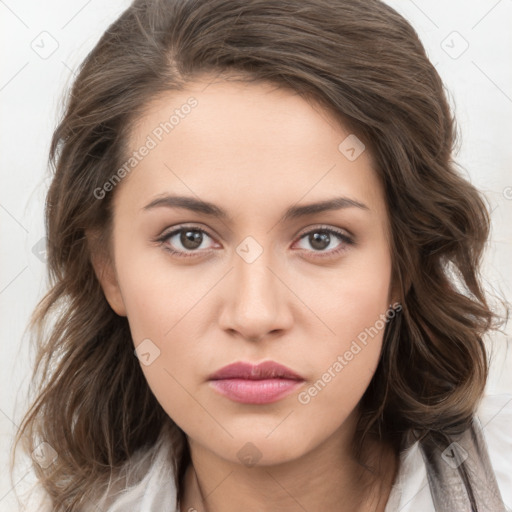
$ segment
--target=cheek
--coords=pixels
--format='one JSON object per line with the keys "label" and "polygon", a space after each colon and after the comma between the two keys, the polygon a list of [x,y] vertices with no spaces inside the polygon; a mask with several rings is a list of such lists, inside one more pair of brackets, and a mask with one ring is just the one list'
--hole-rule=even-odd
{"label": "cheek", "polygon": [[331,330],[331,339],[338,340],[340,348],[366,329],[374,326],[380,315],[385,313],[390,302],[391,266],[391,259],[386,243],[373,243],[371,249],[356,251],[338,266],[325,273],[320,283],[316,274],[306,278],[297,279],[297,283],[304,283],[300,293],[308,298],[308,303],[311,307]]}
{"label": "cheek", "polygon": [[[126,308],[132,334],[135,345],[147,338],[158,340],[163,343],[172,336],[175,326],[190,312],[198,298],[198,294],[204,294],[207,290],[204,281],[192,267],[172,267],[163,249],[155,248],[132,247],[131,253],[116,260],[116,264],[123,298]],[[206,289],[201,293],[201,287]]]}
{"label": "cheek", "polygon": [[320,343],[315,344],[314,350],[306,350],[304,357],[311,361],[314,372],[313,384],[298,395],[298,401],[305,406],[314,405],[318,414],[346,415],[356,406],[371,380],[379,362],[384,332],[387,325],[386,313],[389,306],[389,295],[391,272],[391,259],[384,243],[381,248],[363,253],[352,262],[332,273],[323,292],[317,294],[317,300],[311,307],[322,313],[321,318],[333,332]]}
{"label": "cheek", "polygon": [[205,413],[193,397],[199,392],[198,370],[202,367],[199,362],[206,357],[201,353],[200,338],[198,332],[198,315],[205,318],[207,301],[203,302],[199,300],[207,294],[212,285],[212,277],[207,271],[203,277],[195,267],[172,267],[162,253],[152,260],[152,255],[160,251],[154,249],[144,255],[142,250],[138,255],[135,251],[116,262],[118,275],[134,345],[137,349],[142,370],[153,393],[164,409],[180,427],[182,423],[180,418],[201,417]]}

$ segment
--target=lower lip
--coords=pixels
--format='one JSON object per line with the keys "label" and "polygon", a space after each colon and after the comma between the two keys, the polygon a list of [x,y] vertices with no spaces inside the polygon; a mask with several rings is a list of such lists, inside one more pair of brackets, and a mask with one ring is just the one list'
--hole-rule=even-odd
{"label": "lower lip", "polygon": [[295,390],[302,385],[304,381],[300,381],[289,379],[271,379],[253,380],[236,378],[228,379],[213,380],[209,382],[217,391],[234,401],[249,404],[265,404],[275,402],[283,398]]}

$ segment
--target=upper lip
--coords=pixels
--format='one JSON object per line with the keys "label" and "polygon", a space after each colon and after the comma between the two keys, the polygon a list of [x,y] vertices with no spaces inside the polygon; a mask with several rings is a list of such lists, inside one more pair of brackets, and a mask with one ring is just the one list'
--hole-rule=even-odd
{"label": "upper lip", "polygon": [[297,380],[304,380],[302,377],[285,366],[273,361],[265,361],[256,365],[245,362],[236,362],[225,366],[210,376],[208,380],[217,380],[235,378],[254,380],[259,380],[273,378],[283,378]]}

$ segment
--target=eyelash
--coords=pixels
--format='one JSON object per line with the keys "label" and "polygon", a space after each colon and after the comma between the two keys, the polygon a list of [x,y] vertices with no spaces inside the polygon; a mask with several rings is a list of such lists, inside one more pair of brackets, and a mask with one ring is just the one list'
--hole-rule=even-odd
{"label": "eyelash", "polygon": [[[299,241],[311,234],[319,232],[334,235],[340,239],[342,243],[341,246],[336,249],[329,251],[309,251],[315,253],[315,257],[331,257],[347,250],[346,246],[355,245],[355,243],[353,239],[344,233],[332,228],[324,226],[319,226],[304,233],[299,236],[298,241]],[[177,234],[183,231],[188,230],[200,232],[213,239],[213,237],[205,230],[196,226],[180,226],[172,231],[164,234],[154,241],[162,244]],[[165,250],[174,255],[180,257],[195,257],[201,251],[178,251],[166,245]],[[212,252],[209,250],[205,252]]]}
{"label": "eyelash", "polygon": [[[343,244],[336,249],[329,251],[309,251],[315,253],[315,258],[332,257],[346,250],[348,245],[355,245],[354,240],[341,231],[325,226],[320,226],[303,233],[299,236],[298,240],[301,240],[312,233],[326,233],[337,236]],[[196,231],[206,234],[213,239],[213,237],[205,230],[196,226],[181,226],[168,233],[166,233],[154,241],[159,242],[162,244],[177,234],[185,230]],[[181,258],[185,258],[197,256],[200,251],[178,251],[168,246],[164,246],[165,250],[172,254]],[[205,252],[212,252],[209,250]]]}

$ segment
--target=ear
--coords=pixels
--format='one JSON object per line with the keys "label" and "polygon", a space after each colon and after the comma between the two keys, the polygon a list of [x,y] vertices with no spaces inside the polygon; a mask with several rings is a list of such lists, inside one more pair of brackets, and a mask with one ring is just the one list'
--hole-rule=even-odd
{"label": "ear", "polygon": [[101,286],[106,299],[114,312],[120,316],[127,316],[125,306],[120,289],[113,259],[106,249],[108,244],[100,243],[100,235],[91,232],[87,232],[87,236],[91,263],[94,269],[97,278]]}

